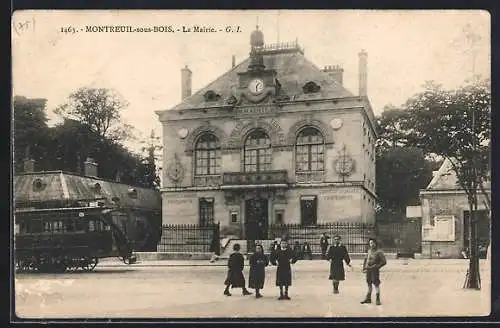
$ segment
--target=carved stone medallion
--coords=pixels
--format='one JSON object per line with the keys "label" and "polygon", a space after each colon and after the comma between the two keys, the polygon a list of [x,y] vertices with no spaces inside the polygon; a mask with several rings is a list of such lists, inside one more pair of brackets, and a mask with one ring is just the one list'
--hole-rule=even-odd
{"label": "carved stone medallion", "polygon": [[171,160],[167,167],[167,175],[172,182],[175,183],[179,183],[183,179],[185,174],[185,170],[179,157],[177,153],[174,156],[173,160]]}

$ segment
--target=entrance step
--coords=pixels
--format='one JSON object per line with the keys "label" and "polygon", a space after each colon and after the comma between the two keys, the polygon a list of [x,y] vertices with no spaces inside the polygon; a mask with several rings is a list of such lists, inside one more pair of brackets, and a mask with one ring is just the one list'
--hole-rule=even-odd
{"label": "entrance step", "polygon": [[[233,254],[233,245],[237,243],[240,244],[240,253],[245,254],[249,253],[248,252],[247,245],[247,240],[246,240],[233,239],[228,242],[226,247],[225,248],[222,252],[219,258],[223,259],[227,259],[232,252]],[[263,247],[265,254],[269,254],[270,247],[274,240],[274,239],[270,240],[261,240],[259,241]]]}

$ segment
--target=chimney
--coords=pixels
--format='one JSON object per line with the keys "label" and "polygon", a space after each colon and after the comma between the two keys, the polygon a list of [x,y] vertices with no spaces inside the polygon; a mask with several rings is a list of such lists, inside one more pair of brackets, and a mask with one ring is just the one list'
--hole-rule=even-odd
{"label": "chimney", "polygon": [[323,72],[327,73],[332,79],[341,85],[343,84],[343,72],[344,72],[343,68],[339,65],[330,65],[324,67]]}
{"label": "chimney", "polygon": [[359,60],[359,96],[363,96],[361,97],[367,96],[367,56],[368,58],[367,51],[363,50],[358,54]]}
{"label": "chimney", "polygon": [[23,170],[25,173],[29,173],[34,172],[35,161],[33,159],[29,158],[25,158],[23,161]]}
{"label": "chimney", "polygon": [[186,64],[185,68],[181,69],[181,95],[183,101],[187,97],[191,96],[192,88],[192,72],[188,67]]}
{"label": "chimney", "polygon": [[232,68],[236,67],[235,66],[235,55],[232,55]]}
{"label": "chimney", "polygon": [[98,165],[92,158],[88,157],[84,163],[84,175],[90,177],[98,177],[97,172]]}

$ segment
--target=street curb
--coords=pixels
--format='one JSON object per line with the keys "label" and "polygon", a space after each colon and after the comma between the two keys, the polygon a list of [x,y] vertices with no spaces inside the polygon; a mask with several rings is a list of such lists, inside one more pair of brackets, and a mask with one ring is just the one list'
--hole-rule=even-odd
{"label": "street curb", "polygon": [[[98,264],[98,267],[121,267],[125,268],[128,267],[132,268],[159,267],[227,267],[227,260],[223,259],[220,259],[212,263],[207,261],[195,260],[188,261],[170,260],[142,260],[130,265],[127,265],[121,262],[115,261],[103,261]],[[387,268],[414,266],[421,267],[431,265],[443,268],[458,265],[467,265],[468,260],[464,259],[463,260],[451,259],[412,259],[408,260],[402,259],[396,259],[392,260],[389,260]],[[309,263],[310,265],[319,266],[327,265],[326,261],[322,260],[301,260],[297,263]],[[362,259],[352,259],[352,263],[358,266],[362,264]],[[487,262],[480,261],[485,264]]]}

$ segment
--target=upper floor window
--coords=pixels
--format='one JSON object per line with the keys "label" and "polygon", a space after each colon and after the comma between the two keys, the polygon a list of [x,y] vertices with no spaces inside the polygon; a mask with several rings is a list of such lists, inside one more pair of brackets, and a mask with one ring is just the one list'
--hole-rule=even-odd
{"label": "upper floor window", "polygon": [[321,133],[315,128],[309,127],[304,129],[298,134],[296,144],[296,172],[313,171],[324,171],[324,139]]}
{"label": "upper floor window", "polygon": [[221,154],[221,150],[220,143],[217,137],[210,133],[206,133],[199,138],[196,143],[195,148],[195,175],[199,176],[202,175],[213,175],[220,174]]}
{"label": "upper floor window", "polygon": [[272,155],[271,141],[267,133],[262,130],[258,129],[251,132],[246,139],[244,145],[244,172],[255,172],[266,171],[271,170],[272,162]]}

